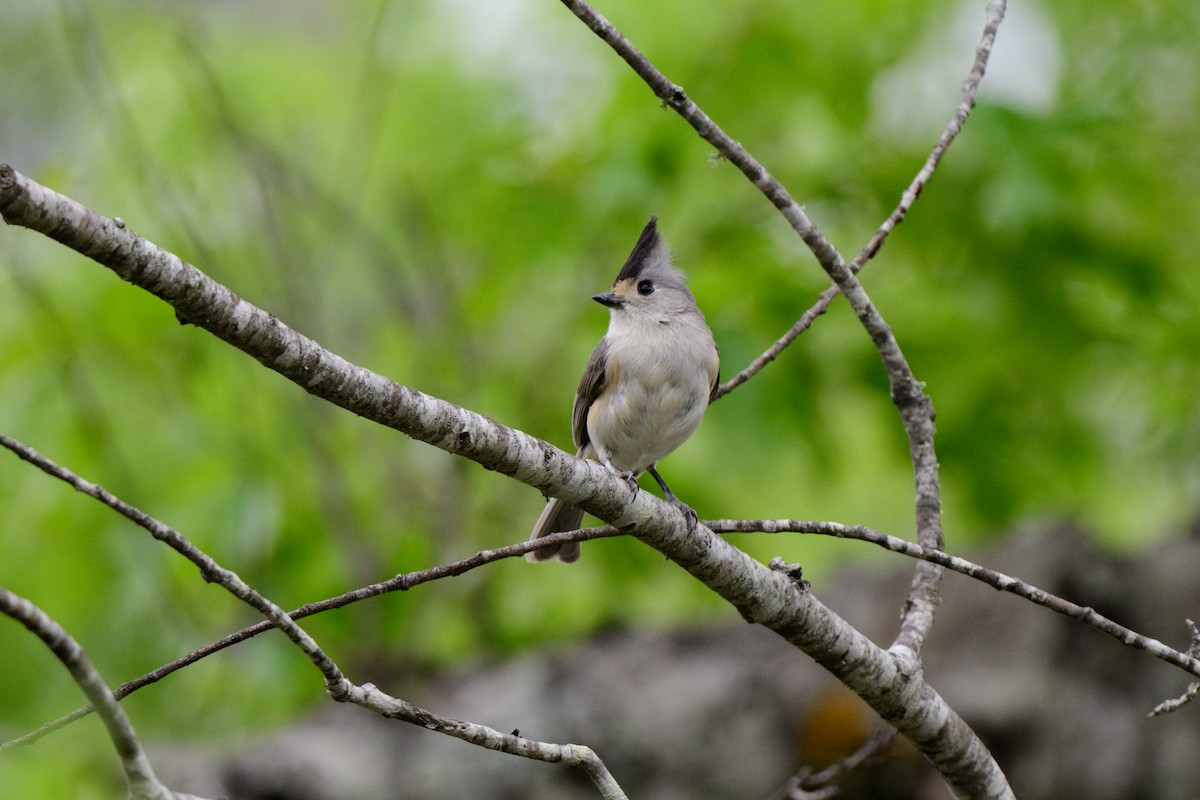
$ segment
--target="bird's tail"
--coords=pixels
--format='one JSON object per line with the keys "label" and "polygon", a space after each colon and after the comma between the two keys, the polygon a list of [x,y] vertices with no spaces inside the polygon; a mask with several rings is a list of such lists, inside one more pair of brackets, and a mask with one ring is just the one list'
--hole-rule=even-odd
{"label": "bird's tail", "polygon": [[[583,510],[563,500],[551,498],[533,528],[530,540],[534,540],[557,532],[575,530],[580,527],[584,514]],[[553,545],[528,552],[525,558],[531,562],[540,562],[556,558],[567,563],[576,561],[580,554],[580,546],[577,541],[564,544]]]}

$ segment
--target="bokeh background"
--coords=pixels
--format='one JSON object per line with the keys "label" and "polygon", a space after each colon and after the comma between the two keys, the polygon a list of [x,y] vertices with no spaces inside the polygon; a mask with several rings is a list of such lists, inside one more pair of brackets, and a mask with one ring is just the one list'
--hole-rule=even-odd
{"label": "bokeh background", "polygon": [[[828,281],[776,211],[560,4],[544,0],[320,3],[40,0],[0,8],[0,161],[128,225],[352,361],[566,447],[572,390],[606,316],[588,297],[607,287],[649,214],[657,214],[734,374],[790,326]],[[913,210],[862,277],[936,406],[948,546],[960,553],[1033,520],[1072,520],[1108,550],[1146,550],[1186,531],[1199,510],[1200,388],[1200,192],[1200,6],[1189,0],[1107,6],[1074,0],[1013,3],[968,127]],[[20,228],[0,228],[0,428],[172,525],[286,608],[524,537],[543,504],[538,492],[323,404],[202,331],[177,324],[169,307],[60,245]],[[844,2],[608,0],[598,8],[783,182],[849,259],[889,213],[952,113],[983,24],[983,2]],[[829,518],[911,536],[913,491],[906,444],[873,346],[841,301],[758,377],[715,405],[695,438],[661,465],[673,488],[705,517]],[[408,676],[500,660],[623,627],[667,631],[735,621],[729,608],[635,540],[590,543],[574,569],[512,562],[310,620],[308,627],[356,680],[381,669]],[[142,531],[11,457],[0,457],[0,583],[34,600],[77,636],[113,685],[255,620]],[[126,702],[143,735],[236,743],[328,703],[310,666],[289,646],[265,638],[209,660]],[[112,754],[92,719],[0,763],[4,783],[25,797],[102,797],[114,790]],[[18,735],[82,702],[65,673],[17,624],[0,624],[0,739]],[[846,559],[892,561],[853,543],[739,537],[751,554],[802,562],[815,583]]]}

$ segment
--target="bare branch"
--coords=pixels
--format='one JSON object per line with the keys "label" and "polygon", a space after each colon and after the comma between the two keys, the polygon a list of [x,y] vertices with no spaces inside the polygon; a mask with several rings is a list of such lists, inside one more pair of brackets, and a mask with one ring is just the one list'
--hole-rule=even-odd
{"label": "bare branch", "polygon": [[895,737],[893,729],[881,728],[872,733],[863,744],[856,751],[832,764],[818,772],[813,773],[801,783],[811,788],[829,783],[849,771],[854,769],[883,751],[891,744]]}
{"label": "bare branch", "polygon": [[808,767],[804,767],[793,776],[779,793],[774,796],[771,800],[813,800],[836,796],[838,789],[832,783],[842,775],[856,768],[887,748],[895,738],[895,731],[889,728],[880,728],[872,733],[856,751],[817,772]]}
{"label": "bare branch", "polygon": [[[300,619],[394,591],[404,591],[431,581],[460,575],[481,566],[507,558],[522,557],[528,552],[551,543],[580,542],[624,534],[609,525],[559,533],[533,541],[526,540],[500,548],[480,551],[469,557],[442,565],[397,575],[392,578],[319,601],[306,604],[287,613],[293,619]],[[180,669],[273,628],[271,622],[263,621],[222,638],[137,678],[123,683],[112,692],[118,700],[159,681]],[[0,744],[0,750],[31,744],[46,735],[92,712],[92,706],[83,706],[26,734]]]}
{"label": "bare branch", "polygon": [[[850,265],[850,270],[857,274],[877,253],[890,233],[905,217],[933,175],[944,155],[962,129],[976,102],[976,96],[994,45],[995,39],[1006,10],[1006,0],[994,0],[989,5],[983,34],[976,49],[974,62],[953,115],[921,169],[903,192],[899,203]],[[749,365],[720,386],[714,395],[715,401],[747,381],[774,359],[825,312],[839,292],[836,284],[823,291],[814,304],[802,314],[795,324]]]}
{"label": "bare branch", "polygon": [[[922,678],[916,651],[909,647],[882,650],[785,575],[771,571],[700,525],[691,530],[677,508],[646,492],[633,492],[620,477],[596,463],[575,458],[533,437],[349,363],[243,299],[181,259],[134,234],[121,221],[106,218],[0,164],[0,213],[7,221],[37,230],[92,258],[171,304],[181,319],[203,327],[311,392],[355,413],[472,460],[573,503],[658,550],[737,608],[744,618],[776,631],[838,677],[922,750],[958,794],[981,798],[1007,798],[1013,796],[999,767],[972,730]],[[935,461],[932,472],[918,470],[918,520],[928,518],[930,488],[934,523],[937,519]],[[897,398],[903,417],[911,418],[912,403]],[[920,611],[931,616],[935,594]],[[924,398],[916,384],[908,400]],[[932,417],[925,417],[927,435],[932,436]],[[885,342],[881,351],[898,356]],[[932,458],[931,437],[925,454]]]}
{"label": "bare branch", "polygon": [[138,800],[171,800],[175,797],[158,779],[143,750],[131,723],[79,644],[58,624],[30,601],[0,587],[0,612],[18,621],[39,638],[63,664],[97,711],[119,756],[129,785],[130,795]]}
{"label": "bare branch", "polygon": [[717,533],[807,533],[870,542],[890,551],[932,563],[973,578],[996,589],[1016,595],[1094,628],[1135,649],[1143,650],[1153,656],[1200,677],[1200,655],[1195,652],[1184,654],[1154,639],[1135,632],[1098,613],[1094,609],[1071,602],[1015,578],[955,556],[861,526],[849,526],[831,522],[788,520],[716,520],[705,523]]}
{"label": "bare branch", "polygon": [[[179,533],[142,511],[129,505],[97,485],[83,479],[68,469],[56,464],[26,445],[0,434],[0,444],[48,474],[61,480],[133,521],[197,565],[206,581],[219,583],[234,595],[266,616],[270,624],[283,630],[320,669],[325,677],[326,689],[334,700],[358,704],[388,716],[399,719],[488,748],[548,762],[560,762],[586,770],[607,800],[621,800],[625,797],[607,769],[593,751],[583,746],[550,744],[500,733],[485,726],[446,718],[384,694],[370,685],[358,687],[345,678],[334,663],[288,614],[244,583],[237,575],[221,567]],[[449,575],[451,571],[434,569],[418,576],[420,582]],[[100,682],[109,705],[116,709],[117,698]],[[89,692],[93,707],[105,714],[106,706],[97,706],[97,698]],[[169,799],[169,794],[147,796],[147,800]],[[0,588],[0,610],[4,610],[4,590]],[[78,650],[77,658],[83,653],[67,636],[67,641]],[[545,538],[535,545],[545,546]]]}
{"label": "bare branch", "polygon": [[1006,11],[1007,0],[990,0],[987,7],[985,26],[979,43],[976,48],[973,65],[964,84],[960,100],[950,121],[947,125],[922,168],[904,192],[899,203],[855,260],[851,267],[856,271],[868,260],[874,257],[890,233],[905,217],[933,175],[946,151],[962,129],[971,111],[975,107],[978,89],[984,75],[999,28]]}
{"label": "bare branch", "polygon": [[[1176,698],[1164,701],[1151,710],[1147,716],[1151,717],[1173,712],[1187,704],[1200,695],[1200,681],[1191,683],[1184,694]],[[1200,630],[1191,619],[1184,619],[1189,630],[1191,641],[1187,654],[1194,660],[1200,659]]]}
{"label": "bare branch", "polygon": [[1149,717],[1157,716],[1175,711],[1187,704],[1200,695],[1200,681],[1190,684],[1184,694],[1176,698],[1164,701],[1158,705],[1148,713]]}
{"label": "bare branch", "polygon": [[650,493],[635,493],[621,480],[596,462],[575,458],[545,442],[353,364],[285,325],[275,316],[251,304],[192,265],[132,232],[121,219],[105,217],[15,171],[10,165],[0,164],[0,214],[6,222],[38,231],[109,268],[126,281],[143,288],[171,305],[182,323],[196,325],[247,354],[315,396],[369,419],[547,492],[553,488],[557,496],[623,528],[631,522],[635,511],[679,514],[668,504],[652,506]]}
{"label": "bare branch", "polygon": [[163,542],[197,566],[206,581],[218,583],[236,597],[265,616],[272,625],[281,629],[309,658],[325,677],[326,688],[335,699],[342,699],[348,683],[337,666],[320,648],[313,639],[280,608],[248,585],[235,573],[222,567],[177,531],[153,517],[121,500],[100,486],[84,479],[40,454],[32,448],[0,433],[0,444],[44,472],[69,484],[78,491],[95,499],[147,530],[156,539]]}
{"label": "bare branch", "polygon": [[795,324],[765,351],[742,370],[727,381],[721,384],[714,394],[713,401],[719,399],[747,381],[774,359],[802,333],[810,327],[818,317],[826,312],[830,304],[840,293],[836,284],[823,291],[814,304],[802,314]]}
{"label": "bare branch", "polygon": [[[607,20],[583,0],[561,0],[567,7],[629,64],[664,104],[672,108],[754,184],[781,212],[814,255],[846,299],[873,342],[883,362],[891,389],[891,398],[898,409],[908,438],[916,485],[916,525],[918,540],[930,548],[940,548],[944,545],[940,516],[940,488],[934,444],[934,410],[931,402],[915,378],[891,330],[837,249],[828,241],[786,189],[743,146],[728,135],[675,84],[662,73]],[[918,656],[933,621],[940,571],[934,566],[918,565],[896,643]]]}
{"label": "bare branch", "polygon": [[586,772],[607,800],[622,800],[625,795],[602,762],[591,749],[581,745],[544,743],[521,737],[518,730],[508,735],[479,724],[458,721],[438,715],[387,695],[369,683],[352,689],[349,701],[375,711],[386,717],[403,720],[486,748],[550,763],[561,763],[581,769]]}

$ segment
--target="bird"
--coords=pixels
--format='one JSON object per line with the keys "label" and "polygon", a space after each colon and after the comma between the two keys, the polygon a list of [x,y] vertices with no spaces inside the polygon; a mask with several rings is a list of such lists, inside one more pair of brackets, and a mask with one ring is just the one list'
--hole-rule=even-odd
{"label": "bird", "polygon": [[[698,520],[694,511],[676,497],[657,470],[656,463],[682,445],[695,432],[716,392],[719,378],[719,354],[715,340],[680,270],[674,267],[671,251],[657,229],[657,217],[651,216],[609,290],[591,298],[609,309],[609,327],[591,353],[574,398],[571,429],[578,457],[596,461],[625,478],[636,492],[638,476],[649,471],[669,501],[684,513],[691,530]],[[585,512],[567,501],[551,497],[532,530],[530,541],[555,533],[579,528]],[[527,560],[575,562],[581,553],[578,541],[528,551]]]}

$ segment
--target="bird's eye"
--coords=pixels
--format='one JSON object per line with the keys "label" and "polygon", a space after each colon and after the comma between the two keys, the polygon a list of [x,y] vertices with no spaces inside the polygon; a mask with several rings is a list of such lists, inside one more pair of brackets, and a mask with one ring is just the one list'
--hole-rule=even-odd
{"label": "bird's eye", "polygon": [[655,289],[654,283],[649,280],[643,280],[638,283],[637,289],[639,293],[644,296],[647,296],[653,293]]}

